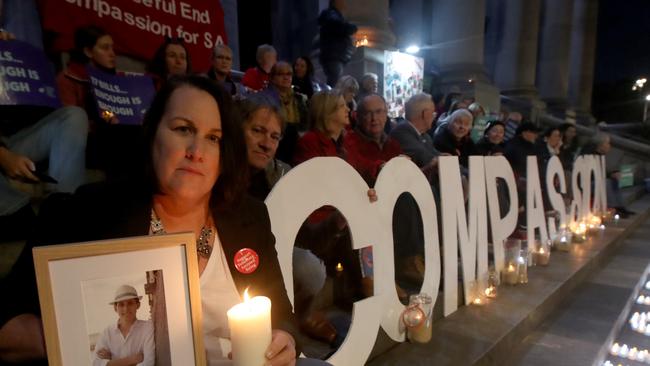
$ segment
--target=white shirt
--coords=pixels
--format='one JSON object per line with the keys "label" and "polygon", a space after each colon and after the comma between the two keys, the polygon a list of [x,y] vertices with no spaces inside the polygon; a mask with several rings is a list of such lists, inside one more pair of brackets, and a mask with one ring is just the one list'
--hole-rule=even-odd
{"label": "white shirt", "polygon": [[230,333],[226,311],[242,301],[233,279],[217,234],[215,240],[213,244],[214,249],[200,278],[204,341],[209,366],[224,365],[232,365],[227,353],[231,352]]}
{"label": "white shirt", "polygon": [[143,362],[136,364],[139,366],[154,366],[155,362],[154,328],[151,321],[136,320],[130,329],[126,337],[124,337],[118,327],[116,322],[105,328],[95,346],[93,362],[93,366],[105,366],[111,360],[102,359],[97,356],[97,352],[102,349],[108,349],[111,353],[112,359],[118,359],[130,356],[142,352],[144,356]]}

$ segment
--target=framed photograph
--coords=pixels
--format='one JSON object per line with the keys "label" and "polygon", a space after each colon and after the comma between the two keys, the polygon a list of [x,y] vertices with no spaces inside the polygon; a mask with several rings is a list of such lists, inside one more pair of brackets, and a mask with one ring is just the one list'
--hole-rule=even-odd
{"label": "framed photograph", "polygon": [[33,249],[35,268],[49,365],[103,365],[109,360],[122,360],[127,364],[137,364],[163,366],[178,365],[193,365],[202,366],[206,364],[201,327],[200,287],[195,239],[193,233],[183,233],[39,247]]}

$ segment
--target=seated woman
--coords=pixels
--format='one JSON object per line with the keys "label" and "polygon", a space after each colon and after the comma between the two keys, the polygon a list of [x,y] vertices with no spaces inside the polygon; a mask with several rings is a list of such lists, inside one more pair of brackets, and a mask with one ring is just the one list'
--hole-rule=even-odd
{"label": "seated woman", "polygon": [[109,74],[116,74],[116,56],[112,37],[102,28],[95,26],[88,26],[77,29],[74,36],[75,42],[74,49],[70,52],[71,60],[66,69],[57,76],[57,83],[62,103],[67,106],[77,106],[86,110],[89,122],[89,129],[86,153],[86,163],[89,168],[104,170],[109,179],[127,176],[134,172],[138,163],[133,158],[138,152],[142,143],[140,126],[119,125],[119,120],[110,114],[99,114],[90,83],[88,68],[93,68]]}
{"label": "seated woman", "polygon": [[191,61],[189,53],[182,39],[174,38],[167,38],[156,51],[151,61],[147,67],[147,72],[153,77],[156,90],[159,90],[164,82],[170,77],[174,75],[182,75],[191,73]]}
{"label": "seated woman", "polygon": [[[267,210],[263,203],[245,195],[247,176],[246,150],[240,125],[232,119],[230,95],[209,79],[197,75],[171,78],[158,93],[146,115],[143,126],[146,143],[146,166],[140,170],[144,176],[123,183],[113,182],[82,187],[72,196],[58,197],[58,202],[44,203],[41,212],[42,227],[37,231],[36,244],[49,244],[190,231],[196,235],[202,299],[204,339],[209,363],[214,364],[227,358],[229,349],[220,345],[227,342],[229,332],[226,311],[241,300],[240,295],[247,287],[252,294],[267,296],[272,300],[273,336],[267,351],[268,362],[274,365],[293,365],[297,354],[295,338],[289,331],[294,328],[294,319],[277,258]],[[22,360],[45,357],[39,314],[36,288],[30,248],[26,248],[12,272],[0,286],[1,290],[15,294],[18,300],[0,310],[0,359]],[[249,274],[240,273],[234,267],[232,259],[244,245],[258,254],[260,260],[257,269]]]}
{"label": "seated woman", "polygon": [[503,155],[504,149],[505,147],[504,142],[505,126],[503,122],[497,120],[489,121],[484,132],[484,136],[476,143],[475,148],[478,155],[488,156],[497,155]]}
{"label": "seated woman", "polygon": [[309,57],[307,56],[298,56],[293,63],[293,72],[294,72],[292,84],[295,91],[306,95],[309,100],[314,93],[321,90],[321,86],[314,80],[314,67]]}
{"label": "seated woman", "polygon": [[470,135],[473,123],[473,115],[466,109],[459,109],[452,113],[447,124],[436,131],[433,141],[436,149],[442,153],[446,153],[454,156],[458,156],[460,165],[466,168],[468,167],[468,157],[475,154],[475,147]]}
{"label": "seated woman", "polygon": [[[354,167],[367,182],[374,182],[381,167],[384,162],[367,159],[359,154],[357,149],[350,145],[350,140],[345,139],[345,129],[349,124],[349,109],[342,95],[336,89],[315,93],[310,102],[310,118],[313,128],[302,136],[298,142],[294,159],[296,165],[315,157],[338,157],[344,160]],[[340,300],[344,307],[351,306],[352,302],[364,297],[362,290],[360,265],[358,252],[351,250],[351,240],[345,218],[334,207],[326,206],[320,208],[310,215],[299,231],[296,238],[296,245],[310,250],[325,262],[328,274],[333,275],[336,271],[337,264],[341,263],[343,268],[347,268],[345,276],[349,277],[347,283],[351,285],[347,292]],[[367,194],[371,202],[377,199],[374,189],[370,189]]]}
{"label": "seated woman", "polygon": [[93,67],[107,73],[116,74],[116,54],[113,47],[114,45],[112,37],[103,29],[97,26],[87,26],[76,30],[74,34],[74,48],[70,53],[70,61],[65,69],[58,74],[56,80],[61,101],[65,106],[77,106],[85,109],[91,121],[97,121],[101,119],[97,112],[92,94],[91,94],[89,77],[87,67]]}

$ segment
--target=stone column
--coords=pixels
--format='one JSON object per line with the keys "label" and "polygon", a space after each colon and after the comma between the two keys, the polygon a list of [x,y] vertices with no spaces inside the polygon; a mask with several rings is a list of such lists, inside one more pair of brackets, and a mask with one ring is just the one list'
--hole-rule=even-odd
{"label": "stone column", "polygon": [[237,4],[237,0],[220,0],[224,15],[224,23],[227,36],[227,43],[233,52],[233,62],[232,69],[236,70],[240,69],[239,42],[238,17]]}
{"label": "stone column", "polygon": [[540,96],[547,104],[548,112],[563,119],[567,113],[568,104],[569,60],[573,6],[574,0],[544,0],[542,5],[541,30],[536,82]]}
{"label": "stone column", "polygon": [[527,115],[535,121],[545,106],[539,98],[535,83],[537,60],[539,25],[541,9],[541,0],[507,0],[503,1],[497,1],[498,5],[499,18],[502,22],[502,26],[498,31],[499,42],[496,46],[497,50],[494,68],[494,82],[501,90],[503,97],[502,102],[511,110],[517,110]]}
{"label": "stone column", "polygon": [[423,12],[424,8],[424,0],[401,0],[399,1],[394,1],[390,9],[390,16],[392,20],[393,31],[395,32],[396,40],[396,48],[403,49],[412,45],[423,46],[427,40],[425,40],[424,16]]}
{"label": "stone column", "polygon": [[272,9],[271,13],[273,42],[272,43],[279,53],[279,59],[292,63],[299,56],[308,55],[312,50],[312,46],[314,37],[319,31],[317,20],[319,13],[319,2],[299,0],[272,0]]}
{"label": "stone column", "polygon": [[571,38],[570,55],[570,64],[569,85],[568,94],[570,106],[575,110],[578,122],[589,124],[593,124],[595,120],[591,113],[591,101],[593,88],[595,57],[598,9],[598,0],[575,0],[573,11],[573,22]]}
{"label": "stone column", "polygon": [[476,98],[478,102],[488,107],[490,111],[496,111],[500,108],[498,88],[494,87],[489,79],[484,66],[484,54],[485,0],[433,0],[432,11],[431,42],[427,69],[436,69],[440,72],[441,88],[443,92],[458,88],[467,96]]}

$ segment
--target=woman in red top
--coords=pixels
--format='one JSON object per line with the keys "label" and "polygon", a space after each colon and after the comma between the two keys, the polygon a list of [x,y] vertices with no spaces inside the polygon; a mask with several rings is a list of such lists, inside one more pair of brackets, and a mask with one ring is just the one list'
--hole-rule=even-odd
{"label": "woman in red top", "polygon": [[62,103],[67,106],[77,106],[85,109],[92,121],[99,118],[96,111],[93,98],[90,94],[89,76],[85,66],[89,64],[105,72],[114,74],[116,66],[116,55],[114,51],[112,37],[102,28],[95,26],[87,26],[76,30],[74,36],[75,47],[70,53],[70,61],[66,69],[59,73],[56,80]]}
{"label": "woman in red top", "polygon": [[339,157],[347,162],[358,171],[367,182],[374,181],[383,162],[366,159],[358,153],[358,149],[351,145],[352,141],[345,140],[345,130],[349,123],[349,109],[342,95],[333,89],[315,93],[310,101],[310,120],[313,128],[299,139],[294,156],[294,164],[296,165],[315,157]]}

